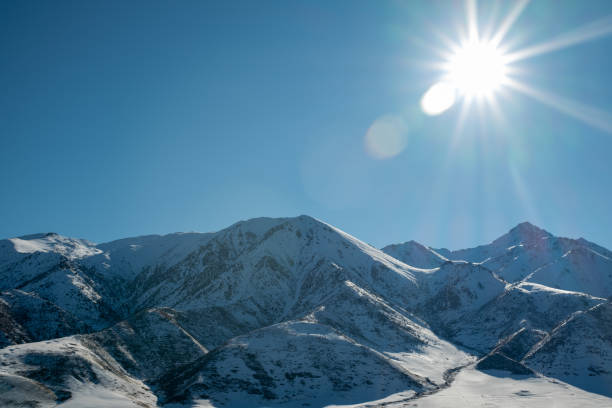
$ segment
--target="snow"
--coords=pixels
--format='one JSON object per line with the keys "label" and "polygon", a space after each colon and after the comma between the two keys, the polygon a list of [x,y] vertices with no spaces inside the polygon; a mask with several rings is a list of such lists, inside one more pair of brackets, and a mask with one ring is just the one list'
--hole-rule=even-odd
{"label": "snow", "polygon": [[108,408],[142,408],[143,404],[139,401],[105,387],[92,384],[88,384],[80,386],[70,399],[56,406],[66,408],[81,408],[85,407]]}
{"label": "snow", "polygon": [[443,384],[445,380],[444,375],[447,370],[457,367],[465,365],[475,360],[476,357],[466,352],[447,342],[441,342],[432,344],[428,344],[416,351],[408,352],[384,352],[384,354],[408,371],[428,379],[432,382],[439,385]]}
{"label": "snow", "polygon": [[[589,296],[584,292],[580,292],[576,291],[566,290],[555,288],[537,283],[534,283],[529,281],[525,281],[515,285],[516,289],[532,294],[538,294],[543,293],[561,295]],[[606,299],[600,298],[602,301]]]}
{"label": "snow", "polygon": [[549,286],[567,290],[588,293],[595,296],[607,298],[612,296],[612,260],[606,256],[603,255],[586,247],[578,247],[567,251],[564,255],[552,262],[536,270],[526,278],[527,281],[534,282]]}
{"label": "snow", "polygon": [[95,255],[101,253],[101,250],[97,249],[94,244],[88,241],[84,240],[69,238],[53,233],[49,233],[44,235],[40,234],[32,236],[17,238],[12,238],[8,240],[12,243],[16,252],[26,254],[38,252],[56,252],[70,259],[79,259]]}
{"label": "snow", "polygon": [[11,405],[19,401],[26,406],[40,404],[44,406],[55,406],[54,401],[64,395],[71,397],[59,406],[76,407],[91,406],[102,407],[130,407],[155,406],[156,398],[142,381],[131,377],[108,355],[96,353],[83,344],[77,335],[63,338],[7,347],[0,350],[0,389],[11,389],[9,394],[0,393],[0,403]]}
{"label": "snow", "polygon": [[612,363],[612,303],[606,302],[584,311],[578,311],[562,322],[531,349],[525,358],[525,362],[535,369],[547,375],[555,377],[586,390],[612,396],[612,374],[610,370]]}
{"label": "snow", "polygon": [[50,301],[63,310],[68,311],[73,315],[91,327],[98,329],[102,329],[109,324],[101,314],[103,298],[90,283],[77,270],[56,268],[46,275],[46,279],[42,280],[36,280],[31,283],[21,286],[22,290],[26,292],[32,292],[45,299]]}
{"label": "snow", "polygon": [[421,408],[431,408],[448,407],[461,408],[484,407],[492,408],[497,407],[517,408],[521,407],[538,408],[570,407],[595,408],[612,407],[612,399],[599,395],[590,393],[556,380],[550,378],[538,376],[514,376],[507,372],[501,371],[490,371],[484,372],[471,368],[466,368],[459,373],[450,387],[432,395],[413,400],[408,404],[400,403],[387,405],[391,407],[398,407],[407,406]]}
{"label": "snow", "polygon": [[[206,393],[215,403],[227,406],[252,406],[275,405],[298,401],[320,407],[325,402],[336,401],[340,402],[361,401],[367,396],[382,396],[410,389],[420,390],[423,386],[406,375],[394,362],[384,358],[378,353],[354,341],[328,326],[306,321],[291,321],[255,331],[246,336],[239,336],[217,351],[214,359],[202,367],[202,371],[194,375],[195,382],[187,382],[187,389],[199,400],[199,384],[207,384]],[[180,386],[175,392],[180,394],[184,392]],[[210,373],[215,373],[216,377],[209,377]]]}
{"label": "snow", "polygon": [[[375,400],[364,394],[364,400],[356,404],[337,404],[320,401],[320,405],[309,405],[330,408],[349,408],[383,406],[391,408],[409,407],[420,408],[439,408],[443,407],[466,408],[563,408],[571,407],[592,408],[612,407],[612,399],[585,391],[549,377],[541,376],[517,376],[504,371],[494,370],[483,372],[467,366],[459,372],[450,386],[432,394],[416,398],[414,393],[406,392],[395,393]],[[248,404],[253,407],[299,408],[304,406],[301,400],[284,403],[272,403]],[[213,408],[222,406],[213,401],[205,399],[196,399],[188,407],[199,408]],[[182,408],[187,406],[176,404],[168,404],[166,408]],[[222,407],[239,407],[240,402]]]}
{"label": "snow", "polygon": [[35,381],[29,379],[21,376],[0,371],[0,406],[8,407],[12,406],[21,407],[34,406],[40,408],[54,407],[56,398],[55,394],[50,390]]}
{"label": "snow", "polygon": [[443,263],[449,260],[431,248],[423,245],[415,241],[409,241],[401,244],[389,245],[381,249],[385,253],[405,263],[414,267],[427,269],[434,268],[441,266]]}
{"label": "snow", "polygon": [[95,255],[83,261],[86,265],[95,267],[109,274],[131,279],[148,267],[163,266],[169,267],[181,261],[189,254],[208,241],[212,234],[191,232],[193,233],[176,233],[164,235],[153,235],[122,239],[97,245],[99,252]]}

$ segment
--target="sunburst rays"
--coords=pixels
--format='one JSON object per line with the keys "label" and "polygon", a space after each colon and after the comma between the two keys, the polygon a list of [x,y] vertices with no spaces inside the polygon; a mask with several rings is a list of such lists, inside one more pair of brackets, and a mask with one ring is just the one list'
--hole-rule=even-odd
{"label": "sunburst rays", "polygon": [[[435,51],[444,60],[431,65],[442,71],[441,82],[448,81],[449,61],[467,44],[485,44],[502,52],[505,68],[505,75],[502,87],[522,94],[597,129],[612,133],[612,114],[580,102],[533,86],[524,81],[528,73],[518,68],[515,64],[522,61],[600,38],[612,34],[612,15],[601,18],[585,25],[555,36],[546,41],[516,50],[508,51],[504,41],[514,25],[529,4],[529,0],[518,0],[497,26],[491,21],[484,35],[479,28],[478,5],[477,0],[465,0],[465,27],[459,34],[458,41],[450,40],[451,36],[438,33],[438,37],[443,38],[444,48]],[[491,107],[497,119],[503,120],[503,109],[493,93],[489,92],[478,96],[465,94],[461,99],[461,109],[457,119],[455,140],[463,125],[471,108],[485,105]],[[440,115],[444,110],[435,109],[426,113]],[[521,81],[516,77],[518,73],[523,73]],[[452,100],[459,103],[459,97]],[[440,102],[441,107],[447,105]],[[478,99],[475,104],[473,99]]]}

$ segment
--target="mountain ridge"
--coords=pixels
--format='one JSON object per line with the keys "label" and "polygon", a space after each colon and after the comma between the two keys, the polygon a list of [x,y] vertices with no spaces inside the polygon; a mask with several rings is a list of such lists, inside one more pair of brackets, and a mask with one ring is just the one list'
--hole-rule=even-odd
{"label": "mountain ridge", "polygon": [[[378,249],[331,225],[306,215],[296,217],[244,219],[214,233],[178,233],[125,238],[101,244],[45,233],[0,241],[0,326],[0,355],[7,365],[0,365],[0,386],[14,386],[21,403],[48,404],[50,395],[79,401],[89,393],[120,396],[126,404],[157,406],[170,403],[191,404],[205,400],[213,406],[231,406],[248,400],[250,405],[323,404],[361,404],[373,399],[413,400],[448,388],[456,371],[510,367],[507,358],[536,371],[535,377],[545,379],[542,373],[605,395],[604,387],[588,388],[584,380],[596,373],[598,384],[606,384],[608,373],[597,368],[594,372],[580,362],[594,358],[587,347],[575,366],[575,375],[567,376],[545,364],[556,364],[549,347],[537,346],[550,337],[570,336],[557,328],[560,323],[603,304],[612,284],[609,250],[582,239],[559,238],[529,223],[521,223],[491,243],[470,249],[442,252],[411,241]],[[595,332],[602,317],[594,312],[587,322],[575,325]],[[27,391],[34,384],[45,391],[38,400],[28,400]],[[26,367],[29,360],[54,374],[49,377]],[[605,342],[592,345],[605,354],[612,345]],[[384,387],[372,373],[395,380]],[[479,357],[502,354],[476,366]],[[104,378],[98,386],[92,378]]]}

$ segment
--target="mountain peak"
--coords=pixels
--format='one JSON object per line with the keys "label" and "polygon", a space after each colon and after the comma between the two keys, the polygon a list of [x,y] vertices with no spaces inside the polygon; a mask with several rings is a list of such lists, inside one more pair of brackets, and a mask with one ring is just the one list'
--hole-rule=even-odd
{"label": "mountain peak", "polygon": [[509,231],[544,231],[544,230],[527,221],[525,221],[518,224],[513,228]]}
{"label": "mountain peak", "polygon": [[18,238],[10,238],[7,240],[10,244],[15,252],[23,254],[29,254],[38,252],[43,253],[49,253],[47,252],[57,253],[72,259],[82,258],[97,254],[101,252],[94,244],[86,240],[66,237],[52,232],[22,236]]}
{"label": "mountain peak", "polygon": [[389,245],[381,249],[382,251],[407,264],[415,267],[428,269],[438,267],[449,260],[448,259],[429,247],[426,246],[414,240],[411,240],[403,243]]}
{"label": "mountain peak", "polygon": [[529,243],[552,237],[553,235],[546,231],[528,222],[521,222],[507,233],[494,241],[493,244],[502,244],[506,246],[517,245],[523,243]]}
{"label": "mountain peak", "polygon": [[16,238],[23,240],[29,240],[40,239],[58,237],[62,237],[61,235],[55,232],[48,232],[44,233],[37,233],[25,235],[17,237]]}

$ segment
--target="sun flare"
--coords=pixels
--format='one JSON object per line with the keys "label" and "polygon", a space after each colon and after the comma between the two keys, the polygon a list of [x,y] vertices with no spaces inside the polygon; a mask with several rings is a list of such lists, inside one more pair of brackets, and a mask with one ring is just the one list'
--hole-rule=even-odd
{"label": "sun flare", "polygon": [[512,48],[513,41],[504,41],[507,35],[528,4],[530,0],[517,0],[506,15],[500,20],[494,17],[480,29],[479,24],[477,0],[465,0],[466,25],[453,34],[437,33],[443,44],[442,48],[435,49],[437,55],[442,57],[441,61],[436,61],[429,66],[440,72],[437,80],[426,89],[421,98],[420,104],[423,112],[431,116],[437,116],[449,110],[456,105],[461,104],[456,129],[460,129],[469,111],[475,107],[482,114],[482,109],[489,109],[498,118],[503,118],[497,97],[503,93],[506,98],[510,92],[518,92],[539,102],[605,132],[612,133],[612,115],[606,111],[539,88],[523,81],[530,71],[516,65],[524,60],[600,38],[612,34],[612,15],[608,15],[564,33],[555,36],[549,40],[517,49]]}
{"label": "sun flare", "polygon": [[462,99],[471,100],[475,98],[493,100],[496,91],[509,84],[511,80],[508,76],[509,64],[508,58],[493,41],[471,40],[457,45],[449,52],[446,60],[442,67],[444,72],[440,81],[432,85],[423,96],[421,100],[421,107],[426,114],[434,116],[442,113],[454,105],[457,100]]}
{"label": "sun flare", "polygon": [[461,46],[460,48],[456,50],[448,62],[448,76],[447,80],[455,87],[459,94],[469,97],[478,96],[489,95],[503,85],[506,79],[507,69],[503,53],[490,42],[471,42]]}

